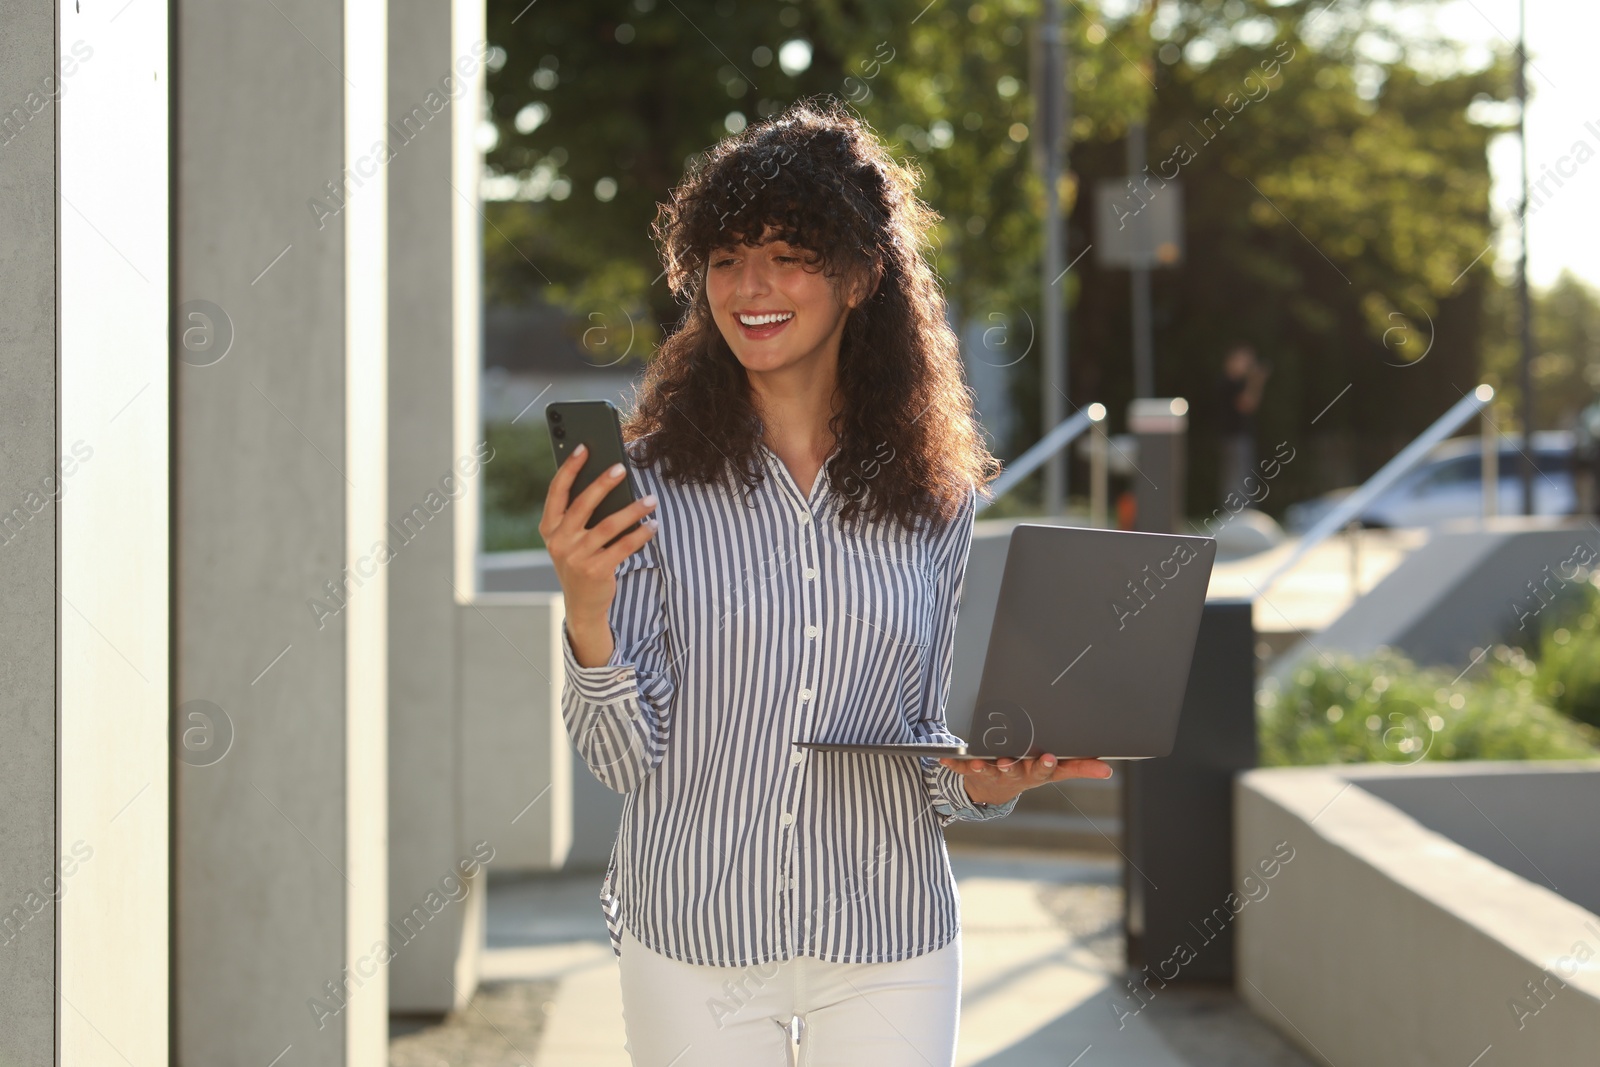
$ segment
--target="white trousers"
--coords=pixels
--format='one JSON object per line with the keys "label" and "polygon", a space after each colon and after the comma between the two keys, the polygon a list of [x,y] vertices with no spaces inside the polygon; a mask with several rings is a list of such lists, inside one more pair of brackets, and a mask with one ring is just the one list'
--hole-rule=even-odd
{"label": "white trousers", "polygon": [[954,1060],[960,995],[960,937],[935,952],[900,961],[862,964],[834,963],[807,957],[743,967],[700,966],[677,961],[649,949],[623,929],[620,963],[626,1042],[634,1067],[860,1067],[950,1067]]}

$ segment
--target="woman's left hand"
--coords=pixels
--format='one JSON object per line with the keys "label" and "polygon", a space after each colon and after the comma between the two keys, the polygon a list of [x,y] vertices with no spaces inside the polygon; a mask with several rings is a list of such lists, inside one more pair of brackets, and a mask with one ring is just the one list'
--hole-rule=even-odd
{"label": "woman's left hand", "polygon": [[940,757],[939,762],[962,775],[965,788],[972,802],[987,804],[1003,804],[1027,789],[1071,778],[1109,778],[1112,774],[1112,767],[1102,760],[1090,758],[1058,760],[1053,754],[1045,753],[1031,759],[966,760]]}

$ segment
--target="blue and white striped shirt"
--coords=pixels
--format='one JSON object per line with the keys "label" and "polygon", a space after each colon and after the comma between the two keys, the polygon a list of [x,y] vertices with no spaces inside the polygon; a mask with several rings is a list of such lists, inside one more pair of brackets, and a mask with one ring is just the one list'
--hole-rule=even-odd
{"label": "blue and white striped shirt", "polygon": [[626,795],[620,827],[600,893],[613,947],[619,954],[622,925],[656,952],[693,964],[736,966],[807,956],[835,962],[891,962],[946,946],[959,930],[957,894],[941,828],[951,820],[1006,816],[1016,804],[975,805],[956,773],[929,758],[812,751],[794,741],[959,742],[945,724],[957,608],[970,546],[978,492],[973,488],[954,521],[916,537],[888,518],[846,529],[835,520],[842,500],[828,484],[826,462],[808,497],[770,447],[760,445],[768,470],[754,490],[676,483],[635,464],[640,491],[657,494],[660,529],[651,541],[620,563],[609,619],[616,647],[606,666],[579,667],[563,624],[562,716],[583,760],[605,785]]}

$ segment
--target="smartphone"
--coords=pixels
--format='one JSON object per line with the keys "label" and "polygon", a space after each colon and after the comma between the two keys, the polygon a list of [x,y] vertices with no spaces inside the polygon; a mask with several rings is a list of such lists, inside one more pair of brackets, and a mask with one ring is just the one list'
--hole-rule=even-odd
{"label": "smartphone", "polygon": [[[588,451],[569,491],[569,502],[616,462],[624,463],[625,476],[599,503],[585,525],[591,529],[605,518],[627,507],[640,497],[632,468],[624,449],[619,413],[613,404],[605,400],[552,402],[544,409],[557,467],[565,462],[579,443],[585,445]],[[636,522],[608,542],[606,548],[639,527],[640,523]]]}

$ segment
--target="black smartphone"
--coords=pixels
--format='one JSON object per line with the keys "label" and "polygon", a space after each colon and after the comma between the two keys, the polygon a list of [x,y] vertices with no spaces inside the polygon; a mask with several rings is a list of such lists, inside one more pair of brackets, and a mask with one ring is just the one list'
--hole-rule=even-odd
{"label": "black smartphone", "polygon": [[[619,413],[613,404],[605,400],[552,402],[544,409],[557,467],[565,462],[579,443],[585,445],[588,451],[569,491],[569,502],[616,462],[624,463],[625,476],[599,503],[586,524],[587,529],[635,502],[640,496],[623,444]],[[607,542],[606,548],[640,526],[636,523]]]}

